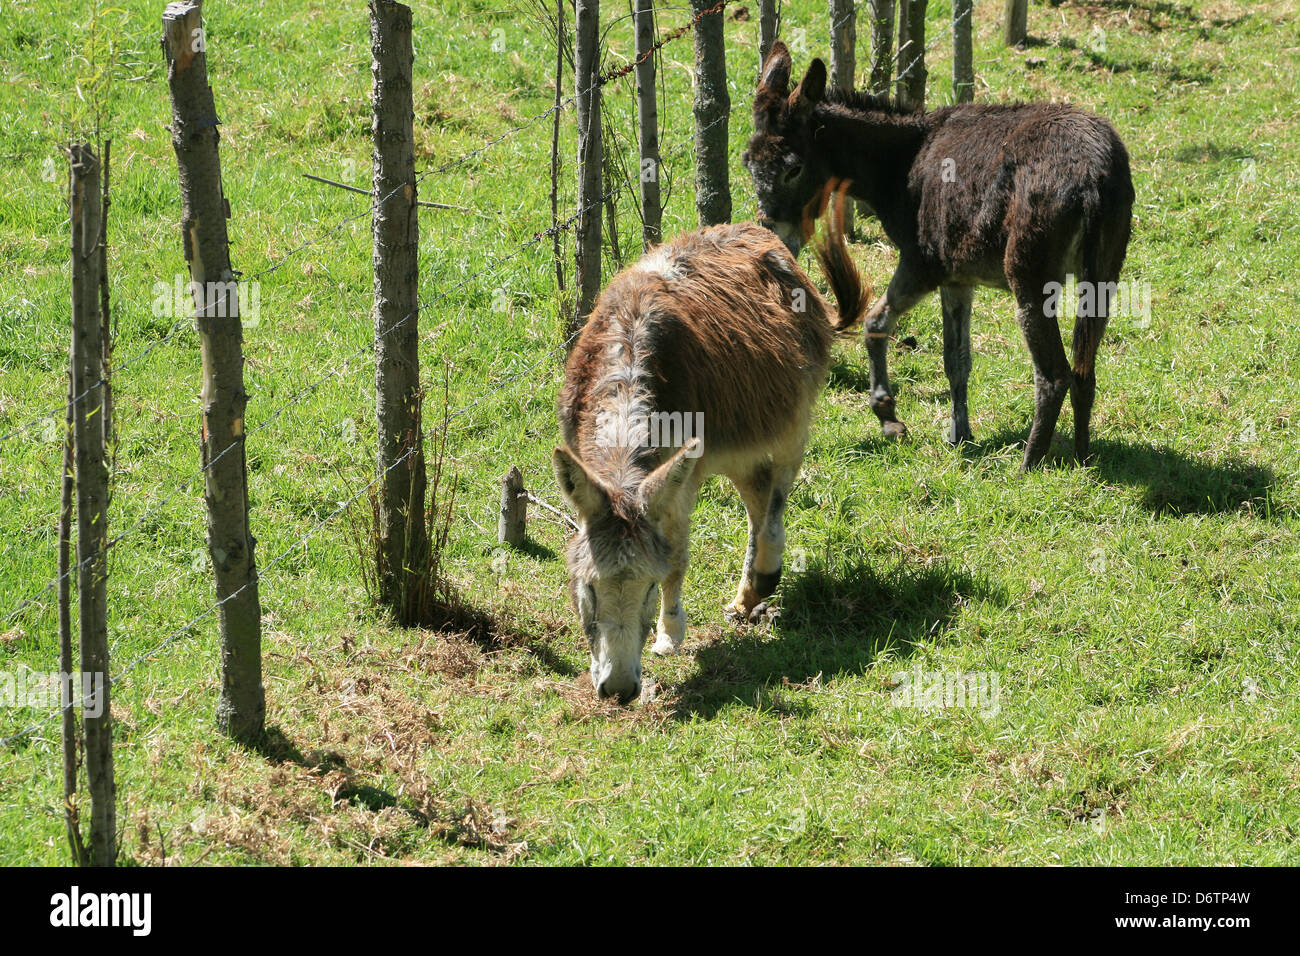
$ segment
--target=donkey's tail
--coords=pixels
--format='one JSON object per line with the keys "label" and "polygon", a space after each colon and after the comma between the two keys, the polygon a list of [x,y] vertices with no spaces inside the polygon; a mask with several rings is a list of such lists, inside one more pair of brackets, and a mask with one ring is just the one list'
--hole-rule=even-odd
{"label": "donkey's tail", "polygon": [[1073,338],[1073,369],[1076,375],[1085,378],[1094,374],[1094,362],[1114,303],[1110,302],[1110,293],[1118,279],[1125,259],[1131,232],[1131,211],[1134,197],[1127,151],[1112,129],[1112,164],[1083,210],[1084,234],[1082,249],[1082,280],[1091,283],[1095,291],[1093,298],[1094,306],[1090,313],[1080,310],[1076,315]]}
{"label": "donkey's tail", "polygon": [[817,259],[829,283],[837,305],[837,314],[831,324],[836,331],[847,329],[859,321],[870,300],[872,290],[863,284],[862,276],[849,255],[844,233],[844,212],[849,182],[831,180],[823,193],[819,213],[825,217],[826,227],[824,236],[814,247]]}

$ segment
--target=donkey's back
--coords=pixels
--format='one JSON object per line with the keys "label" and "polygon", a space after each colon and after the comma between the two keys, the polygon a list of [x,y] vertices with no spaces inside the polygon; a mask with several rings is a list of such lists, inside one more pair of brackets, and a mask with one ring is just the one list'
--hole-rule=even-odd
{"label": "donkey's back", "polygon": [[[641,262],[623,271],[605,288],[570,358],[559,414],[565,440],[585,461],[608,457],[610,433],[624,412],[633,429],[650,416],[682,416],[682,422],[703,422],[706,473],[728,470],[728,460],[748,452],[763,453],[803,428],[826,373],[832,329],[824,302],[784,245],[767,229],[748,223],[712,227],[683,235],[649,253]],[[637,448],[648,466],[671,455],[671,447]]]}
{"label": "donkey's back", "polygon": [[1103,281],[1117,275],[1128,241],[1134,193],[1127,150],[1111,124],[1106,119],[1064,104],[1032,103],[1024,104],[969,104],[936,110],[923,117],[925,133],[908,175],[907,194],[915,209],[902,221],[915,225],[919,266],[934,270],[946,282],[969,282],[1009,288],[1022,281],[1038,287],[1056,278],[1061,266],[1091,281]]}

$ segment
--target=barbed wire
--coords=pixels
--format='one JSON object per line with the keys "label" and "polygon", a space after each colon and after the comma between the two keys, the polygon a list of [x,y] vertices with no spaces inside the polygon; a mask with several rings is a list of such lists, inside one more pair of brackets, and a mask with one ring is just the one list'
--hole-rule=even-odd
{"label": "barbed wire", "polygon": [[[300,390],[257,425],[247,429],[241,441],[232,443],[106,544],[105,549],[70,568],[23,601],[4,618],[8,624],[65,579],[80,570],[138,530],[235,448],[246,447],[247,437],[269,427],[290,409],[301,405],[306,396],[340,373],[354,358],[374,350],[376,343],[419,313],[480,278],[494,272],[545,240],[569,229],[590,210],[600,207],[629,185],[622,182],[564,220],[539,231],[511,253],[499,257],[452,287],[421,303],[321,377]],[[516,381],[536,371],[558,353],[567,350],[582,332],[580,328],[528,366],[499,379],[493,386],[457,411],[444,417],[440,425],[427,431],[403,454],[256,572],[258,576],[169,633],[161,642],[133,659],[110,680],[110,685],[124,678],[177,642],[287,558],[423,446],[424,441],[441,432]],[[705,16],[722,12],[730,0],[720,0],[714,6],[695,15],[689,23],[672,31],[633,61],[602,72],[582,93],[575,93],[458,158],[416,175],[414,183],[462,166],[506,139],[572,105],[579,97],[629,74],[641,63],[697,25]],[[272,265],[247,276],[236,272],[241,281],[253,281],[277,271],[296,255],[365,216],[408,184],[401,184],[362,213],[345,217],[321,234],[295,246]],[[178,321],[164,337],[112,369],[117,374],[137,363],[170,340],[194,319],[188,316]],[[30,736],[68,707],[87,703],[94,694],[63,704],[53,714],[0,741],[2,747]],[[60,405],[0,439],[6,440],[68,408]],[[74,405],[107,381],[102,380],[70,400]],[[696,131],[695,136],[730,118],[729,112]],[[669,156],[675,157],[691,146],[689,142]]]}
{"label": "barbed wire", "polygon": [[[687,24],[675,30],[632,62],[616,67],[612,67],[601,73],[583,90],[577,91],[465,154],[431,169],[427,169],[417,174],[412,184],[417,186],[427,177],[440,175],[458,168],[514,135],[570,107],[581,98],[630,72],[643,61],[690,30],[705,16],[722,10],[731,0],[720,0],[715,6],[698,14]],[[338,232],[341,228],[370,214],[369,210],[352,216],[345,217],[325,232],[294,247],[272,265],[248,276],[249,281],[275,272],[294,256]],[[404,183],[371,205],[381,205],[408,184]]]}
{"label": "barbed wire", "polygon": [[[537,370],[553,356],[569,347],[580,334],[578,329],[563,342],[544,353],[538,360],[521,370],[498,380],[493,387],[457,411],[445,416],[439,425],[423,431],[418,442],[413,442],[405,452],[283,550],[262,568],[257,569],[252,579],[170,632],[162,641],[136,657],[106,683],[110,688],[190,633],[201,623],[213,615],[293,554],[327,524],[346,510],[381,481],[392,471],[422,449],[427,440],[445,431],[451,424],[520,378]],[[20,740],[26,739],[59,716],[66,707],[80,707],[96,697],[96,691],[84,695],[78,700],[60,703],[59,709],[16,733],[0,740],[0,747],[7,747]]]}
{"label": "barbed wire", "polygon": [[[102,377],[62,405],[53,407],[8,433],[0,437],[0,443],[10,440],[38,425],[49,421],[52,417],[66,412],[68,404],[76,405],[93,391],[108,383],[108,378]],[[138,353],[123,361],[112,365],[110,371],[114,374],[120,373],[137,364],[158,348],[168,342],[186,326],[193,322],[193,317],[187,316],[176,322],[166,334]],[[58,424],[62,427],[62,420]]]}
{"label": "barbed wire", "polygon": [[[509,254],[496,258],[486,266],[451,287],[420,303],[415,308],[380,332],[370,341],[347,355],[343,361],[294,394],[289,400],[278,407],[264,420],[246,430],[244,439],[269,427],[290,409],[301,404],[305,397],[333,378],[351,361],[374,350],[376,342],[396,330],[425,309],[429,308],[487,274],[498,271],[501,266],[516,259],[545,239],[569,229],[588,211],[602,205],[627,186],[621,183],[586,205],[567,219],[535,233],[529,240]],[[103,551],[111,549],[143,526],[177,496],[202,477],[228,453],[242,444],[235,442],[225,448],[125,530],[108,541]],[[38,602],[63,580],[80,571],[99,555],[91,555],[54,578],[21,602],[4,617],[5,624],[13,623],[26,609]]]}
{"label": "barbed wire", "polygon": [[[887,81],[891,85],[903,80],[911,69],[941,40],[956,27],[957,23],[968,17],[973,16],[974,4],[972,3],[961,16],[949,18],[937,36],[933,37],[921,52],[902,70]],[[856,21],[858,13],[856,2],[850,11],[832,24],[831,29],[832,44],[835,36],[844,25],[851,20]],[[905,47],[895,50],[890,59],[891,69],[898,64],[905,51]]]}
{"label": "barbed wire", "polygon": [[[960,17],[949,18],[944,27],[905,68],[890,80],[891,84],[903,80],[915,65],[924,59],[925,55],[939,42],[955,29],[958,22],[973,15],[974,5],[973,2]],[[891,62],[897,63],[904,50],[899,49]]]}
{"label": "barbed wire", "polygon": [[[271,265],[246,275],[236,270],[234,274],[240,281],[251,282],[276,272],[295,256],[336,234],[345,226],[369,216],[376,205],[381,205],[409,185],[417,185],[429,176],[437,176],[461,167],[512,136],[570,107],[581,97],[626,75],[647,59],[694,28],[706,15],[721,13],[731,0],[720,0],[713,7],[698,13],[687,23],[673,30],[631,62],[604,70],[582,92],[576,92],[457,158],[417,174],[413,182],[400,184],[363,212],[343,217],[325,231],[294,246]],[[120,373],[171,340],[191,319],[187,317],[178,322],[163,338],[153,343],[137,355],[115,366],[114,373]],[[66,405],[58,405],[45,411],[0,437],[1,444],[45,422],[66,409]],[[101,378],[71,400],[74,406],[104,384],[106,379]]]}

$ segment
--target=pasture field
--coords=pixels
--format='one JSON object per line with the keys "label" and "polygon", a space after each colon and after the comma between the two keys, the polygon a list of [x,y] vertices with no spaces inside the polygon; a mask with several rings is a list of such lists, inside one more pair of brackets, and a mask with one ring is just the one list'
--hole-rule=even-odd
{"label": "pasture field", "polygon": [[[260,278],[260,322],[245,333],[252,519],[260,564],[269,731],[259,748],[237,747],[216,733],[217,630],[208,617],[114,685],[122,862],[140,864],[611,864],[1279,864],[1300,862],[1300,538],[1300,231],[1300,4],[1290,1],[1032,3],[1027,51],[1000,47],[1000,3],[976,3],[977,100],[1066,99],[1111,118],[1131,153],[1137,198],[1125,279],[1150,284],[1151,315],[1113,318],[1100,352],[1092,463],[1074,467],[1066,411],[1047,469],[1017,473],[1033,405],[1030,366],[1008,296],[983,289],[974,301],[973,445],[956,452],[943,441],[948,405],[937,296],[901,322],[917,348],[890,352],[908,443],[886,444],[868,405],[865,353],[857,339],[841,342],[787,517],[787,568],[774,617],[754,626],[723,621],[744,560],[744,507],[727,483],[708,483],[695,516],[684,654],[647,663],[655,695],[627,710],[596,702],[582,683],[587,653],[565,590],[564,527],[532,507],[528,548],[503,555],[494,543],[498,477],[513,463],[540,498],[560,503],[550,468],[562,342],[548,238],[502,263],[549,224],[549,119],[534,123],[420,186],[420,197],[469,209],[421,212],[421,295],[447,294],[420,314],[429,421],[439,417],[445,375],[452,420],[445,469],[458,482],[447,564],[468,599],[500,622],[493,640],[391,628],[367,608],[344,515],[327,520],[373,473],[374,418],[369,217],[366,198],[303,180],[304,171],[369,187],[370,57],[364,2],[206,3],[235,266]],[[120,360],[154,348],[117,377],[118,433],[110,534],[139,525],[111,551],[110,636],[119,666],[148,653],[213,603],[197,472],[199,357],[196,333],[154,313],[155,285],[184,271],[160,22],[163,3],[86,4],[7,0],[0,13],[0,596],[0,673],[57,670],[56,614],[50,595],[10,616],[54,575],[60,448],[56,429],[24,425],[63,401],[68,344],[69,263],[63,142],[93,127],[97,101],[113,145],[109,263]],[[547,109],[555,52],[527,2],[445,0],[415,5],[417,168],[446,165]],[[65,863],[57,722],[0,750],[0,864]],[[693,228],[689,36],[664,48],[663,155],[672,180],[664,231]],[[753,190],[741,164],[757,62],[757,4],[728,21],[734,218],[754,218]],[[997,685],[996,707],[896,707],[901,673],[977,674]],[[830,52],[823,0],[787,0],[783,35],[805,29],[794,69]],[[852,248],[867,278],[883,289],[895,256],[870,221]],[[636,112],[631,77],[607,86],[609,116],[630,165]],[[607,4],[606,64],[626,63],[634,38],[625,5]],[[931,50],[928,104],[949,100],[949,42]],[[619,195],[619,245],[629,261],[641,248],[635,204]],[[574,210],[573,115],[565,111],[562,220]],[[19,732],[43,712],[0,707],[0,738]],[[928,32],[938,37],[952,8],[931,0]],[[690,18],[680,3],[662,9],[661,30]]]}

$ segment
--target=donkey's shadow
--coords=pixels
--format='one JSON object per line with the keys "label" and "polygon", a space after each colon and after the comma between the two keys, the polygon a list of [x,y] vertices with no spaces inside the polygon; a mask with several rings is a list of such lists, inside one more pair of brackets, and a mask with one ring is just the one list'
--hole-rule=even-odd
{"label": "donkey's shadow", "polygon": [[964,570],[943,562],[921,567],[902,563],[883,573],[861,562],[833,574],[822,567],[788,575],[780,593],[781,615],[769,626],[743,625],[739,633],[728,628],[706,646],[692,650],[698,670],[676,688],[675,716],[681,720],[694,716],[710,719],[728,705],[769,706],[781,713],[798,712],[804,705],[793,695],[772,692],[773,685],[801,684],[819,676],[822,681],[864,673],[885,651],[900,659],[907,657],[916,643],[945,635],[967,601],[974,599],[1000,599],[992,587]]}
{"label": "donkey's shadow", "polygon": [[[1258,514],[1269,514],[1267,506],[1276,481],[1273,468],[1238,456],[1215,457],[1190,455],[1173,448],[1094,437],[1087,463],[1103,482],[1131,485],[1142,489],[1142,505],[1158,516],[1176,517],[1195,514],[1211,515],[1233,513],[1248,507]],[[1028,432],[1026,428],[1005,430],[963,447],[963,453],[969,460],[987,456],[1024,442]],[[1058,433],[1049,462],[1052,466],[1073,467],[1075,462]]]}

